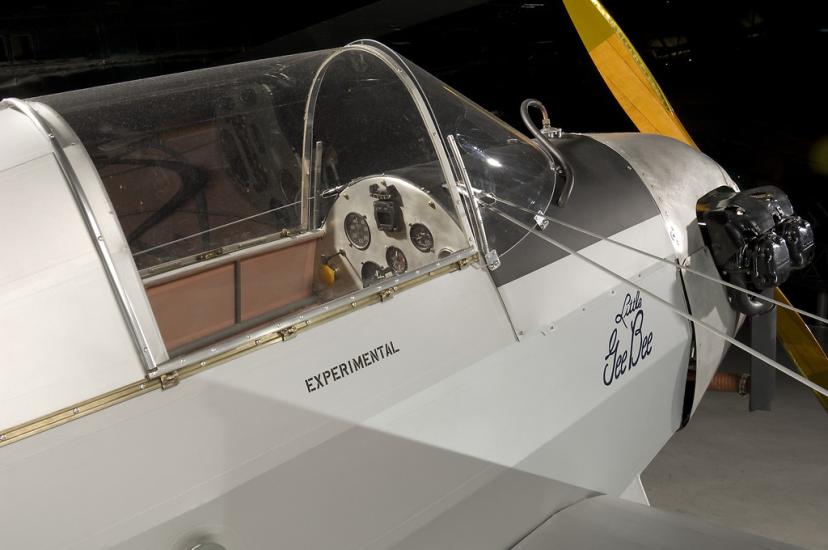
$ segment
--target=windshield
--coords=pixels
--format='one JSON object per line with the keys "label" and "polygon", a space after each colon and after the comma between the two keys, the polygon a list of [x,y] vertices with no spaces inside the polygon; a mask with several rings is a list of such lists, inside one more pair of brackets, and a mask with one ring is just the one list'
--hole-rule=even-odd
{"label": "windshield", "polygon": [[[533,211],[544,213],[549,208],[555,188],[557,176],[548,159],[534,142],[486,110],[422,69],[408,62],[432,108],[443,138],[454,135],[474,190],[492,194]],[[490,248],[496,249],[504,261],[510,251],[528,233],[519,227],[484,209],[481,213]],[[536,224],[532,215],[524,212],[515,215],[530,225]]]}

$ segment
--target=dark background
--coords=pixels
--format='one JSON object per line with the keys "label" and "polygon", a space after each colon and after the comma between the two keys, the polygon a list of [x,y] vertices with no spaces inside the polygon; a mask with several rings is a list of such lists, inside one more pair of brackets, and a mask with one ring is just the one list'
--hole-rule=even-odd
{"label": "dark background", "polygon": [[[243,0],[214,5],[194,0],[107,0],[66,2],[24,0],[5,6],[0,19],[0,97],[27,97],[231,62],[342,45],[356,38],[377,38],[522,130],[517,111],[522,98],[537,97],[548,106],[554,125],[573,131],[631,131],[635,129],[615,102],[591,62],[559,0],[527,2],[511,1],[447,0],[437,3],[406,0],[371,2],[340,1],[332,6],[311,2],[261,4]],[[828,234],[825,185],[828,181],[828,125],[825,78],[828,49],[828,2],[795,2],[732,0],[604,0],[604,4],[645,60],[700,149],[718,161],[742,187],[773,183],[788,192],[798,212],[812,222],[819,242]],[[814,268],[798,274],[784,287],[804,307],[813,310],[815,290],[824,287],[828,263],[823,246]]]}

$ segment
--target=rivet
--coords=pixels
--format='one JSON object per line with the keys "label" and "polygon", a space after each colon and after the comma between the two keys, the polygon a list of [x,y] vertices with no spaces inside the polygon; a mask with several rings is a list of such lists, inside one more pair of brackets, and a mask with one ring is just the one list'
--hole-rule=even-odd
{"label": "rivet", "polygon": [[206,365],[206,361],[201,361],[200,364],[201,367],[205,367]]}
{"label": "rivet", "polygon": [[139,388],[140,390],[144,390],[146,387],[147,386],[143,383],[141,384],[140,384]]}
{"label": "rivet", "polygon": [[79,414],[80,410],[79,408],[74,408],[73,410],[73,414]]}
{"label": "rivet", "polygon": [[4,434],[0,434],[0,441],[5,441],[6,439],[6,435]]}

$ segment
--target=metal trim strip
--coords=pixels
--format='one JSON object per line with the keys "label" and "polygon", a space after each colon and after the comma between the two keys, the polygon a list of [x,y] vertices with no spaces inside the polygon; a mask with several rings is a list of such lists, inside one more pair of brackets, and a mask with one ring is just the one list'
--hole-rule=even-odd
{"label": "metal trim strip", "polygon": [[[187,275],[193,275],[219,265],[236,261],[296,245],[311,240],[321,239],[324,235],[324,229],[314,230],[284,237],[277,234],[273,240],[266,240],[257,244],[237,243],[238,249],[214,257],[207,260],[186,264],[176,269],[165,269],[156,274],[146,275],[143,282],[145,288],[150,288],[169,281],[178,279]],[[150,273],[153,268],[149,268],[141,272],[142,275]],[[188,260],[188,257],[181,260]]]}
{"label": "metal trim strip", "polygon": [[89,233],[102,264],[106,275],[137,351],[145,370],[151,372],[156,369],[156,363],[149,346],[147,338],[138,320],[132,303],[117,274],[111,254],[84,190],[54,130],[49,123],[26,102],[18,99],[8,98],[0,102],[0,108],[12,108],[28,118],[39,132],[47,139],[53,149],[53,153]]}
{"label": "metal trim strip", "polygon": [[[207,369],[220,365],[228,360],[275,342],[284,341],[309,328],[345,315],[351,312],[389,299],[393,294],[415,287],[432,278],[461,270],[477,261],[477,253],[473,248],[455,253],[444,260],[432,265],[432,269],[424,269],[413,272],[407,277],[396,278],[388,284],[378,285],[356,295],[332,302],[322,308],[317,308],[315,315],[307,315],[277,324],[250,337],[235,340],[236,345],[217,349],[209,357],[199,358],[193,357],[185,363],[160,365],[164,370],[152,378],[144,379],[29,421],[0,431],[0,447],[13,443],[152,391],[173,387],[181,381]],[[178,368],[163,368],[167,365]]]}

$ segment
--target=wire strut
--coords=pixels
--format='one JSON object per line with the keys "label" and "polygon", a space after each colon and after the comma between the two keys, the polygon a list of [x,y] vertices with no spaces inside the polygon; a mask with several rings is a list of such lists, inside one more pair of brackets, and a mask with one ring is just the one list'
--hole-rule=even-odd
{"label": "wire strut", "polygon": [[[675,268],[746,294],[756,299],[796,313],[828,325],[828,319],[758,293],[708,274],[663,258],[659,256],[593,232],[547,215],[536,212],[491,194],[477,192],[486,199],[490,199],[542,219],[620,247],[674,267]],[[491,208],[491,206],[481,201],[484,206]]]}
{"label": "wire strut", "polygon": [[578,252],[543,233],[505,213],[491,205],[487,205],[481,201],[489,210],[539,238],[584,261],[612,277],[637,289],[668,308],[681,317],[711,332],[752,356],[762,361],[786,375],[803,384],[819,394],[828,397],[828,390],[817,384],[788,369],[783,365],[748,346],[701,320],[677,308],[671,303],[652,292],[602,265],[584,256]]}

